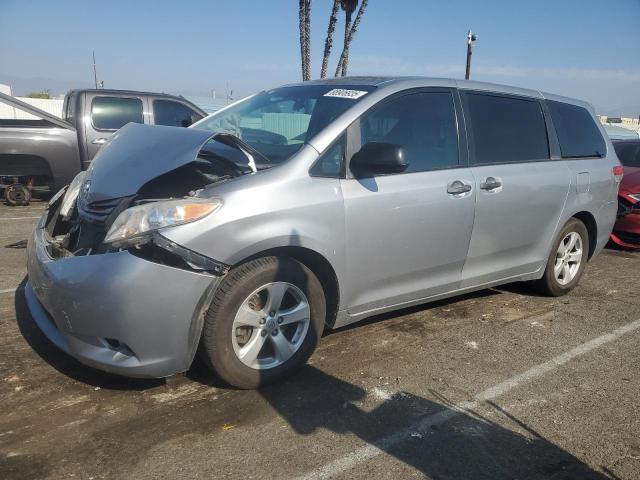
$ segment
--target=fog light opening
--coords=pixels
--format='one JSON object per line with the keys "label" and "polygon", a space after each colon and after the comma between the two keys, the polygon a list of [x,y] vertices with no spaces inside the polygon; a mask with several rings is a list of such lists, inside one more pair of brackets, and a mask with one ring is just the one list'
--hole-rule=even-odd
{"label": "fog light opening", "polygon": [[103,338],[106,347],[114,351],[120,358],[125,357],[130,357],[135,356],[134,352],[125,344],[116,339],[110,338]]}

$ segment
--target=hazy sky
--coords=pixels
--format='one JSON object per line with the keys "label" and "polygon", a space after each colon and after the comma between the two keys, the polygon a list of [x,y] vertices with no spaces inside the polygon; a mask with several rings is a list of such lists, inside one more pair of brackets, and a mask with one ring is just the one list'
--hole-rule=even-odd
{"label": "hazy sky", "polygon": [[[236,97],[300,79],[297,0],[216,0],[162,1],[130,0],[78,1],[0,0],[0,83],[12,84],[15,95],[49,87],[56,95],[72,87],[93,86],[91,51],[96,50],[98,77],[109,88],[128,88],[207,96],[212,88],[222,97],[228,82]],[[582,98],[594,103],[599,113],[640,116],[640,0],[371,0],[351,49],[351,74],[420,75],[461,78],[464,74],[467,28],[471,28],[480,35],[473,56],[472,79],[522,86]],[[331,0],[312,0],[312,47],[313,75],[318,77]],[[342,13],[336,33],[330,71],[334,70],[341,43]]]}

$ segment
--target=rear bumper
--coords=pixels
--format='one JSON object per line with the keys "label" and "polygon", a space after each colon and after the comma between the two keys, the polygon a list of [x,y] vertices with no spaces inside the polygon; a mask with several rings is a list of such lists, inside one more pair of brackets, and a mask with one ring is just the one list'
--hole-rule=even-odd
{"label": "rear bumper", "polygon": [[46,336],[60,348],[85,364],[107,371],[133,377],[162,377],[187,370],[194,357],[201,332],[204,314],[220,278],[155,263],[135,256],[126,251],[52,259],[48,252],[48,237],[43,227],[45,220],[44,216],[29,241],[28,250],[28,271],[29,279],[25,292],[28,307],[36,323]]}

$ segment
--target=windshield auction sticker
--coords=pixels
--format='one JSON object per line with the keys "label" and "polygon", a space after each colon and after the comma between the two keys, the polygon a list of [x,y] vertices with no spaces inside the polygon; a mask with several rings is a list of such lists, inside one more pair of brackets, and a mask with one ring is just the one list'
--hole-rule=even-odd
{"label": "windshield auction sticker", "polygon": [[342,98],[357,99],[367,94],[369,92],[363,91],[344,89],[334,89],[323,95],[326,97],[335,97]]}

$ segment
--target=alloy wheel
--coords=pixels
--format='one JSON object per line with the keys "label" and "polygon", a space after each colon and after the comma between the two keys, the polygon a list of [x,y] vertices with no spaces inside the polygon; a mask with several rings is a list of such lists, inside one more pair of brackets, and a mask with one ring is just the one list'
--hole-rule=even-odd
{"label": "alloy wheel", "polygon": [[306,296],[297,286],[286,282],[274,282],[262,286],[249,295],[241,305],[234,318],[232,330],[232,345],[237,358],[245,365],[254,369],[271,369],[283,364],[292,357],[304,342],[310,323],[310,307]]}
{"label": "alloy wheel", "polygon": [[554,266],[554,272],[555,278],[560,285],[566,285],[574,279],[580,269],[583,253],[583,244],[581,235],[576,232],[570,232],[563,238],[558,247],[556,254],[556,258]]}

